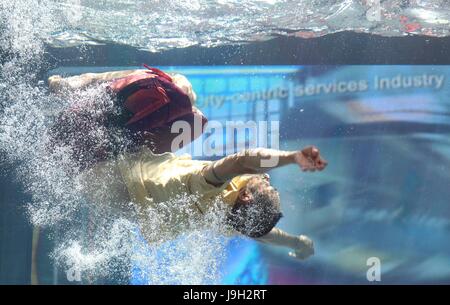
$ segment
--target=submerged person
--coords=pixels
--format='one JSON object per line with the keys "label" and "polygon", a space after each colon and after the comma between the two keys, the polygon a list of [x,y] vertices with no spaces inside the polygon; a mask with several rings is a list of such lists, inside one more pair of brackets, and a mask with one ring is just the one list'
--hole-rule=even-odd
{"label": "submerged person", "polygon": [[[113,106],[103,101],[78,101],[66,109],[60,114],[51,131],[54,142],[66,144],[74,150],[74,154],[82,167],[89,166],[96,162],[112,158],[120,152],[134,150],[144,145],[149,147],[155,153],[170,151],[172,141],[176,135],[171,132],[172,124],[179,120],[187,122],[192,126],[196,120],[201,122],[200,130],[192,129],[191,140],[200,136],[207,119],[195,105],[196,96],[191,84],[185,76],[176,73],[168,74],[158,69],[146,66],[146,70],[141,69],[100,73],[90,73],[64,78],[58,75],[54,75],[48,79],[49,87],[51,91],[65,97],[71,97],[75,91],[81,91],[102,84],[106,84],[107,99],[113,101]],[[100,131],[105,131],[102,139],[93,139],[94,134],[101,135]],[[94,98],[103,99],[97,96]]]}
{"label": "submerged person", "polygon": [[[218,201],[225,212],[219,216],[225,218],[224,223],[231,229],[227,232],[240,234],[254,239],[258,241],[292,249],[290,255],[300,259],[304,259],[314,254],[313,241],[305,235],[293,236],[275,227],[282,216],[279,193],[271,184],[267,172],[272,169],[290,164],[296,164],[304,171],[321,171],[328,165],[316,147],[309,146],[299,151],[284,151],[262,148],[245,150],[225,157],[217,161],[193,160],[190,155],[175,156],[167,147],[167,133],[162,137],[158,136],[151,138],[156,142],[155,146],[163,142],[166,150],[162,153],[160,148],[155,149],[140,142],[133,149],[119,152],[111,160],[99,160],[86,171],[93,173],[93,181],[97,181],[119,202],[125,205],[131,202],[138,215],[137,219],[144,237],[150,242],[158,242],[158,238],[174,238],[183,232],[184,224],[194,218],[200,218],[214,208]],[[91,73],[69,78],[54,77],[49,79],[51,89],[81,88],[102,81],[113,81],[141,75],[142,70],[95,74]],[[178,85],[172,81],[189,99],[192,105],[195,101],[195,94],[188,80],[179,76]],[[273,159],[278,161],[270,167],[262,166],[264,160]],[[152,134],[152,128],[145,131]],[[170,141],[174,138],[171,134]]]}

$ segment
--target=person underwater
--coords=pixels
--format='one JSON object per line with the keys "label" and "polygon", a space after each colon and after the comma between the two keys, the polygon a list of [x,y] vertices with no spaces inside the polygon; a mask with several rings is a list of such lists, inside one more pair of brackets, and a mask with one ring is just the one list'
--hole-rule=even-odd
{"label": "person underwater", "polygon": [[[60,144],[71,138],[71,133],[80,133],[75,142],[71,142],[76,159],[83,163],[86,171],[92,173],[95,181],[100,181],[103,187],[124,205],[132,203],[138,211],[138,222],[142,233],[148,242],[156,242],[155,235],[163,235],[167,238],[174,238],[183,232],[183,224],[192,217],[201,217],[213,209],[215,203],[219,202],[226,211],[222,216],[230,234],[239,234],[261,242],[292,249],[289,255],[303,260],[314,254],[314,242],[305,235],[293,236],[276,227],[282,215],[279,192],[272,186],[267,172],[276,168],[293,164],[305,172],[322,171],[327,165],[327,161],[323,159],[317,146],[309,146],[297,151],[286,151],[264,148],[247,149],[224,157],[216,161],[194,160],[187,154],[176,156],[170,146],[176,135],[171,132],[172,125],[178,121],[184,121],[192,126],[196,120],[201,122],[201,128],[192,132],[191,141],[200,136],[207,121],[206,117],[195,107],[196,95],[190,83],[185,76],[178,74],[169,74],[146,65],[146,69],[97,73],[90,73],[64,78],[58,75],[50,77],[48,81],[50,90],[59,94],[69,94],[74,90],[79,90],[106,82],[108,90],[119,106],[116,116],[109,116],[102,121],[127,132],[122,133],[132,140],[119,149],[107,147],[94,148],[95,144],[85,140],[84,124],[76,124],[77,120],[84,112],[76,107],[64,111],[55,123],[54,134],[55,141]],[[170,204],[175,198],[195,197],[185,205]],[[156,229],[153,219],[162,210],[166,214]],[[110,173],[103,180],[101,174],[106,167]],[[277,160],[269,165],[267,160]]]}

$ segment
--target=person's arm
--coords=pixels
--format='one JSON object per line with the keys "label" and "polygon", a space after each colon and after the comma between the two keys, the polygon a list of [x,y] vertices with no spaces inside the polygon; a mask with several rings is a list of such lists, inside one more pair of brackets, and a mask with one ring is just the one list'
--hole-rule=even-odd
{"label": "person's arm", "polygon": [[314,246],[313,241],[304,235],[295,236],[287,233],[280,229],[275,227],[267,234],[261,237],[254,239],[260,242],[269,244],[277,246],[286,247],[294,250],[288,254],[291,256],[300,259],[305,259],[314,254]]}
{"label": "person's arm", "polygon": [[283,166],[289,164],[298,164],[303,171],[310,171],[323,170],[328,162],[321,158],[319,150],[313,146],[309,146],[300,151],[283,151],[265,148],[249,149],[226,157],[219,160],[204,168],[203,175],[206,180],[214,184],[218,184],[223,183],[237,176],[244,174],[251,174],[264,173],[274,168]]}
{"label": "person's arm", "polygon": [[59,92],[62,90],[72,90],[81,89],[94,84],[128,76],[136,73],[140,73],[147,70],[137,69],[139,70],[131,70],[115,71],[100,73],[87,73],[79,75],[63,78],[59,75],[50,76],[48,80],[49,87],[52,92]]}

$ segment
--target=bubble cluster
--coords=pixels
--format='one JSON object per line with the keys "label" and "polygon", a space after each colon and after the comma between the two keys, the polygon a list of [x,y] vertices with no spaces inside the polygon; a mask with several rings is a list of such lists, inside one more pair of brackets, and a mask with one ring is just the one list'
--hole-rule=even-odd
{"label": "bubble cluster", "polygon": [[[0,54],[0,143],[1,163],[13,165],[17,180],[31,197],[31,201],[22,203],[32,225],[45,228],[55,243],[55,248],[51,255],[55,263],[68,273],[68,281],[78,274],[83,282],[90,283],[101,277],[113,279],[118,272],[128,278],[131,274],[130,262],[140,267],[142,278],[152,284],[171,283],[217,283],[219,279],[219,264],[224,258],[223,215],[219,208],[215,208],[201,217],[192,214],[191,203],[195,198],[186,196],[161,205],[159,211],[149,208],[136,209],[134,204],[118,199],[113,188],[108,182],[117,177],[106,168],[101,177],[96,173],[90,176],[83,163],[84,159],[79,150],[80,142],[99,149],[109,145],[128,145],[119,133],[112,133],[105,124],[105,118],[116,110],[103,84],[60,95],[50,93],[40,76],[48,64],[43,61],[46,44],[56,32],[69,29],[81,16],[72,16],[69,21],[57,11],[54,1],[2,1],[0,3]],[[63,112],[72,108],[82,109],[85,119],[77,122],[74,130],[60,129],[59,138],[55,142],[55,125]],[[173,229],[168,227],[167,217],[174,207],[186,214],[188,221],[181,228]],[[164,234],[162,227],[178,234]],[[174,227],[178,226],[177,220],[172,220]]]}

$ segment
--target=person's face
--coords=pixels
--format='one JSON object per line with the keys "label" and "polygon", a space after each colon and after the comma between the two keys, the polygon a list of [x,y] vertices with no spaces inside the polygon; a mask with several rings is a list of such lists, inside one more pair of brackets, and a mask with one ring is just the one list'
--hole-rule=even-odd
{"label": "person's face", "polygon": [[[263,174],[261,178],[259,182],[258,180],[258,187],[260,188],[260,192],[263,192],[265,188],[268,191],[273,191],[277,192],[276,188],[273,187],[270,183],[270,178],[269,174]],[[245,187],[245,188],[240,189],[237,201],[238,202],[246,204],[251,202],[253,200],[253,196],[251,192]]]}
{"label": "person's face", "polygon": [[277,192],[276,188],[273,187],[270,182],[270,178],[269,174],[266,173],[261,175],[262,177],[262,183],[260,184],[262,188],[267,188],[269,192],[270,191],[275,191]]}
{"label": "person's face", "polygon": [[270,175],[266,173],[262,174],[262,179],[270,183]]}

